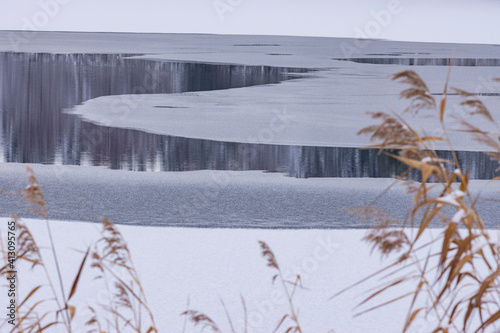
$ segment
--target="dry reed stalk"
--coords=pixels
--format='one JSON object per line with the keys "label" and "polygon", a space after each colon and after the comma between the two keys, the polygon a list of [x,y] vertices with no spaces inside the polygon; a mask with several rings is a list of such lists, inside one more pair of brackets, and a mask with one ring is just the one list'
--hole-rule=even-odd
{"label": "dry reed stalk", "polygon": [[[118,332],[127,327],[138,333],[143,332],[149,333],[154,332],[158,332],[152,312],[148,305],[145,293],[136,270],[127,245],[125,240],[112,221],[102,217],[102,236],[95,244],[91,254],[92,261],[91,266],[100,272],[95,279],[104,279],[107,288],[110,294],[110,301],[108,306],[103,306],[104,311],[111,314],[114,319],[113,328]],[[99,317],[94,309],[92,309],[95,315],[86,323],[90,326],[94,326],[103,327]],[[149,321],[145,330],[142,327],[146,321]],[[148,319],[142,317],[143,312],[147,313]],[[107,318],[105,323],[109,324]]]}
{"label": "dry reed stalk", "polygon": [[285,280],[274,253],[266,243],[262,241],[259,241],[260,247],[261,247],[262,255],[267,261],[267,266],[275,269],[278,273],[272,278],[273,283],[278,278],[279,278],[286,296],[290,309],[290,313],[284,315],[278,324],[274,331],[275,333],[288,318],[292,321],[293,325],[287,328],[286,332],[292,332],[303,333],[298,319],[298,316],[293,300],[294,295],[300,281],[300,276],[298,275],[295,282],[291,283],[293,288],[290,290],[287,285],[288,281]]}
{"label": "dry reed stalk", "polygon": [[[63,288],[60,267],[48,219],[48,215],[41,187],[31,167],[27,167],[28,177],[28,185],[21,193],[33,212],[45,219],[51,248],[61,289],[61,297],[56,291],[51,279],[51,275],[43,260],[42,255],[30,230],[17,216],[12,217],[16,221],[17,247],[17,259],[28,263],[34,275],[37,268],[43,269],[47,283],[53,296],[49,299],[40,298],[40,292],[44,287],[43,283],[34,287],[23,300],[19,302],[17,308],[17,323],[12,327],[8,327],[8,331],[13,332],[39,333],[49,331],[64,324],[64,332],[72,332],[71,323],[77,311],[69,302],[77,291],[88,256],[92,255],[93,266],[101,268],[103,272],[112,283],[112,301],[108,309],[116,317],[117,322],[124,323],[138,332],[152,333],[157,331],[153,316],[147,304],[145,294],[134,266],[124,239],[112,222],[106,219],[102,219],[103,225],[102,238],[97,241],[92,254],[90,246],[83,257],[78,270],[75,275],[67,298]],[[97,327],[98,332],[112,332],[111,326],[102,325],[99,321],[96,309],[89,307],[90,311],[95,315],[86,323]],[[0,275],[6,275],[7,256],[4,244],[0,242],[2,256],[4,263],[0,269]],[[142,329],[143,320],[141,315],[144,310],[149,315],[150,323],[146,330]],[[131,325],[129,320],[123,312],[119,312],[125,309],[131,310],[130,314],[135,318],[135,325]],[[121,278],[124,271],[131,280],[127,283]],[[122,328],[117,324],[114,328],[116,333],[122,332]],[[2,330],[7,329],[5,320],[0,326]],[[53,301],[57,307],[49,305]],[[62,322],[58,319],[61,313]]]}
{"label": "dry reed stalk", "polygon": [[[265,242],[259,241],[259,245],[261,249],[261,254],[266,260],[268,266],[276,270],[276,274],[272,277],[272,284],[278,279],[281,283],[287,299],[290,311],[290,313],[286,314],[281,318],[273,332],[274,333],[278,331],[284,324],[287,320],[291,321],[291,325],[286,328],[285,333],[301,333],[303,332],[299,322],[298,315],[293,299],[297,288],[301,280],[299,274],[297,277],[295,282],[286,281],[281,270],[274,253]],[[205,314],[195,310],[190,309],[183,312],[181,315],[186,317],[196,326],[200,325],[203,330],[207,328],[216,333],[221,331],[215,321]],[[244,319],[244,327],[242,332],[247,333],[248,331],[248,315],[245,301],[242,295],[240,295],[243,309]],[[228,321],[231,332],[236,332],[235,328],[225,305],[223,301],[221,300],[222,305]],[[293,285],[290,289],[288,285]]]}
{"label": "dry reed stalk", "polygon": [[187,310],[181,313],[181,315],[187,317],[189,321],[190,321],[196,326],[200,325],[202,329],[203,330],[207,328],[211,329],[212,331],[216,333],[221,332],[221,331],[217,325],[211,318],[204,314],[198,311],[192,310]]}
{"label": "dry reed stalk", "polygon": [[[385,274],[386,282],[369,295],[360,305],[364,305],[397,286],[408,285],[412,290],[361,312],[371,311],[401,299],[409,298],[411,301],[403,331],[407,331],[418,316],[433,316],[436,324],[433,332],[455,332],[470,331],[477,332],[493,328],[500,322],[500,244],[493,241],[476,208],[477,198],[473,199],[469,190],[469,176],[461,169],[445,124],[449,71],[442,99],[437,103],[425,83],[414,71],[408,70],[397,74],[392,77],[410,86],[399,95],[411,103],[403,112],[415,115],[430,111],[437,115],[445,137],[430,137],[419,133],[399,115],[380,112],[371,113],[373,119],[381,123],[362,129],[358,134],[367,134],[377,143],[372,146],[405,164],[409,170],[416,170],[421,174],[422,182],[407,182],[408,192],[414,197],[404,220],[399,223],[388,213],[372,207],[361,207],[351,210],[365,221],[372,221],[374,226],[364,239],[383,255],[400,253],[393,262],[369,278]],[[500,133],[484,131],[467,120],[459,119],[464,134],[472,134],[475,140],[488,145],[493,151],[492,156],[498,158],[500,151]],[[454,92],[462,96],[463,100],[460,105],[469,108],[468,117],[481,117],[499,128],[491,114],[482,102],[473,95],[457,88],[452,88]],[[421,237],[431,224],[440,222],[445,228],[436,240],[421,245]],[[453,161],[441,159],[433,147],[434,142],[445,140],[453,154]],[[417,228],[413,235],[408,226]],[[399,154],[387,153],[398,149]]]}
{"label": "dry reed stalk", "polygon": [[[49,237],[50,246],[56,267],[56,271],[62,300],[57,294],[53,284],[45,265],[42,265],[45,271],[47,280],[50,286],[59,310],[57,313],[61,312],[63,315],[63,321],[66,328],[67,332],[71,332],[71,321],[72,317],[71,310],[66,298],[62,278],[61,271],[53,238],[49,220],[42,189],[37,178],[36,177],[33,170],[29,165],[26,168],[28,174],[27,185],[21,192],[25,201],[31,206],[31,210],[44,219]],[[62,308],[61,305],[65,305]]]}

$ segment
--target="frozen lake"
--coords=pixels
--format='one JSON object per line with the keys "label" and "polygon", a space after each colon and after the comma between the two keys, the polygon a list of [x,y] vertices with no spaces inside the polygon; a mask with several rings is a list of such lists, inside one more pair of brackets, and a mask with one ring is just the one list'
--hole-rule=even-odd
{"label": "frozen lake", "polygon": [[[378,198],[382,191],[390,186],[395,180],[386,178],[313,178],[305,179],[289,177],[279,173],[265,173],[258,171],[228,171],[212,170],[177,172],[138,172],[123,170],[112,170],[102,167],[82,166],[32,165],[42,186],[50,219],[96,222],[99,216],[105,216],[117,223],[133,225],[208,228],[232,228],[297,229],[304,228],[325,229],[366,228],[370,225],[362,224],[348,212],[348,208],[373,204],[392,213],[396,218],[403,219],[411,199],[406,193],[406,187],[396,184],[384,195]],[[475,180],[471,186],[473,196],[483,190],[482,196],[485,200],[478,202],[477,207],[488,227],[496,229],[499,189],[497,184],[492,184],[482,180]],[[11,184],[7,192],[24,188],[26,173],[22,164],[7,163],[1,165],[0,184]],[[15,214],[25,217],[37,217],[27,211],[19,193],[3,193],[0,202],[0,217]]]}
{"label": "frozen lake", "polygon": [[[269,57],[285,58],[283,66],[212,63],[185,59],[175,62],[157,54],[121,53],[68,53],[54,42],[60,34],[43,34],[43,38],[52,39],[53,54],[42,47],[39,52],[0,52],[1,147],[3,162],[106,166],[113,169],[142,171],[245,170],[262,170],[285,173],[294,177],[394,177],[404,170],[402,165],[374,150],[361,150],[357,148],[364,145],[362,139],[352,138],[367,120],[357,123],[357,128],[352,128],[352,119],[345,119],[355,99],[361,102],[354,106],[359,114],[369,110],[371,100],[396,94],[392,85],[388,92],[374,92],[372,80],[390,82],[384,74],[398,72],[403,66],[436,67],[439,75],[449,64],[446,58],[435,58],[446,51],[447,45],[429,50],[429,44],[385,42],[389,46],[394,44],[403,50],[386,53],[369,53],[363,58],[331,58],[335,63],[321,68],[313,67],[322,54],[311,54],[308,67],[286,67],[293,53],[265,53]],[[458,157],[473,179],[489,179],[496,175],[497,164],[490,161],[487,155],[465,146],[465,151],[459,151]],[[289,87],[278,83],[291,79],[296,79],[294,90],[309,87],[313,94],[300,96],[300,106],[293,100],[282,102],[283,110],[268,104],[276,89]],[[491,47],[484,46],[477,53],[478,58],[460,58],[455,60],[456,67],[498,69],[498,61],[488,53]],[[252,50],[281,48],[281,43],[233,43],[233,49],[244,49],[252,58]],[[253,126],[256,130],[244,137],[237,135],[252,127],[253,117],[261,121],[259,102],[267,107],[265,112],[276,117]],[[304,113],[311,111],[308,119],[296,120],[297,124],[287,124],[287,117],[295,117],[294,110],[288,111],[289,103]],[[249,118],[239,113],[216,109],[226,104],[235,109],[249,106]],[[197,96],[189,93],[207,91],[206,97],[215,102],[189,102]],[[266,85],[267,95],[250,95],[257,90],[234,89]],[[212,95],[220,90],[251,96],[250,101],[244,101],[241,96]],[[322,103],[317,111],[315,103],[329,95],[325,88],[332,90],[333,98]],[[325,73],[339,71],[326,79],[321,88],[315,86]],[[296,52],[311,46],[305,44],[281,52]],[[347,41],[340,39],[325,39],[340,46]],[[200,36],[186,36],[187,40],[199,43]],[[176,46],[169,51],[182,51],[184,47]],[[374,49],[385,43],[374,41]],[[442,157],[451,158],[450,154],[443,150]],[[315,42],[320,46],[326,40],[320,39]],[[233,62],[241,61],[239,52]],[[356,92],[352,91],[352,83],[357,84]],[[367,67],[356,63],[370,64],[375,67]],[[276,99],[283,98],[277,90]],[[166,93],[173,95],[164,101]],[[354,83],[351,78],[362,78]],[[223,42],[228,36],[219,36]],[[300,65],[308,65],[303,59]],[[157,128],[158,123],[166,129]],[[342,67],[348,61],[351,65]]]}
{"label": "frozen lake", "polygon": [[[312,228],[345,228],[357,226],[344,208],[368,203],[389,184],[387,179],[401,173],[402,166],[374,150],[358,149],[370,142],[355,133],[371,122],[365,111],[399,108],[406,105],[396,97],[403,86],[390,81],[389,75],[411,67],[422,75],[437,99],[441,95],[451,52],[455,51],[451,83],[481,96],[489,107],[495,104],[499,93],[488,80],[499,75],[498,46],[371,41],[355,54],[345,54],[345,45],[356,45],[356,41],[346,39],[256,36],[93,34],[67,33],[16,33],[31,43],[12,43],[12,32],[0,32],[0,59],[1,155],[3,162],[2,185],[15,178],[14,187],[22,188],[24,177],[23,163],[50,165],[38,167],[53,219],[93,221],[96,216],[104,215],[120,223],[201,227]],[[458,158],[473,179],[489,179],[495,175],[498,164],[491,162],[481,146],[471,140],[457,140]],[[12,196],[0,205],[0,215],[23,214],[22,206]],[[380,203],[383,208],[406,207],[401,192],[390,192]],[[439,136],[436,120],[431,117],[418,124]],[[211,172],[217,177],[231,175],[232,182],[226,187],[218,187]],[[483,209],[493,216],[495,207],[491,204]],[[91,166],[122,170],[117,173]],[[450,158],[450,152],[441,150],[442,157]],[[450,103],[459,101],[457,96],[450,96]],[[99,178],[87,170],[99,170]],[[312,179],[320,177],[334,177],[340,179]],[[379,182],[366,178],[382,178]]]}

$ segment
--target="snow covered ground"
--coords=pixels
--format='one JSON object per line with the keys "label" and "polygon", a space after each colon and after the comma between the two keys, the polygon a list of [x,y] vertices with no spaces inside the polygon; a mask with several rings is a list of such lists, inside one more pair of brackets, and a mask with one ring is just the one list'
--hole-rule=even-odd
{"label": "snow covered ground", "polygon": [[[376,279],[334,299],[328,300],[335,293],[381,268],[388,261],[382,261],[377,254],[371,255],[369,247],[360,240],[366,231],[356,230],[271,230],[158,228],[129,226],[119,226],[129,246],[160,332],[181,332],[185,321],[179,315],[188,307],[206,313],[219,325],[223,332],[230,331],[220,299],[224,301],[237,332],[243,332],[244,319],[240,293],[245,299],[248,312],[249,332],[272,332],[281,318],[288,310],[279,284],[272,285],[271,280],[275,272],[267,266],[258,246],[258,240],[266,241],[275,253],[286,278],[293,280],[295,274],[300,274],[304,289],[298,290],[295,300],[304,332],[398,332],[404,320],[406,302],[401,302],[368,314],[355,318],[353,308],[367,295],[366,291],[380,282]],[[78,250],[83,251],[99,237],[99,226],[95,224],[61,221],[51,221],[51,225],[60,259],[66,291],[70,288],[72,278],[78,269],[82,255]],[[99,282],[91,280],[96,272],[86,267],[75,298],[71,303],[78,308],[75,327],[77,332],[82,331],[81,321],[89,315],[85,308],[105,299],[104,291],[98,289]],[[50,263],[45,222],[38,220],[26,220],[28,225],[45,254],[46,261]],[[31,286],[42,281],[30,274],[25,266],[19,273],[21,293],[25,295]],[[428,332],[427,322],[421,320],[416,322],[414,332]],[[194,329],[189,323],[185,332],[200,332],[200,327]],[[4,233],[7,219],[2,217],[0,224]]]}
{"label": "snow covered ground", "polygon": [[[201,327],[194,328],[191,323],[186,325],[179,314],[189,308],[205,313],[214,320],[223,332],[231,332],[221,301],[225,304],[236,331],[243,332],[244,316],[240,295],[245,298],[248,320],[248,332],[272,332],[281,318],[288,310],[280,284],[271,282],[275,271],[267,266],[257,241],[265,241],[274,252],[286,279],[293,280],[298,273],[301,277],[303,288],[298,290],[294,299],[303,331],[329,333],[396,332],[401,331],[409,301],[401,301],[354,318],[354,314],[407,292],[410,287],[403,285],[383,294],[381,298],[356,309],[356,305],[383,283],[379,276],[330,300],[334,294],[384,267],[390,262],[390,258],[381,259],[377,253],[371,254],[370,249],[361,239],[366,232],[362,230],[270,230],[164,228],[129,226],[118,226],[126,240],[160,332],[201,332]],[[95,224],[63,221],[50,221],[67,291],[70,287],[85,250],[99,238],[99,226]],[[73,327],[75,332],[85,331],[83,324],[90,314],[86,308],[107,301],[107,295],[99,281],[92,280],[97,274],[86,264],[76,295],[70,303],[78,308]],[[45,222],[40,220],[25,220],[40,246],[51,272],[55,273],[48,246]],[[20,295],[25,295],[35,283],[42,283],[42,276],[35,277],[25,265],[18,270]],[[415,321],[411,332],[428,333],[433,322],[420,318]],[[422,242],[427,242],[443,231],[434,229],[424,234]],[[8,218],[1,218],[0,223],[3,234]]]}

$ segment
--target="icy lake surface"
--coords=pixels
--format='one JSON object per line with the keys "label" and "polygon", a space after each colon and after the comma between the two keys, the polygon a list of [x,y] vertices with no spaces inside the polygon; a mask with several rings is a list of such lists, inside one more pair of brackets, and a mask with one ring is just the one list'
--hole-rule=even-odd
{"label": "icy lake surface", "polygon": [[[99,216],[105,216],[119,224],[206,228],[256,228],[275,229],[279,228],[296,229],[304,228],[323,229],[367,228],[369,224],[362,224],[348,212],[350,208],[373,204],[377,207],[388,211],[402,222],[411,199],[402,183],[393,184],[394,180],[386,178],[313,178],[305,179],[289,177],[278,173],[265,173],[257,171],[231,171],[209,170],[182,172],[138,172],[122,170],[111,170],[103,167],[79,166],[32,165],[42,187],[50,219],[96,222]],[[8,163],[1,165],[0,184],[10,184],[0,201],[0,216],[18,215],[24,217],[37,217],[28,212],[20,194],[11,192],[25,187],[26,172],[22,164]],[[482,180],[474,180],[471,185],[472,194],[476,195],[482,190],[482,198],[477,205],[488,228],[496,228],[499,192],[499,185]],[[393,185],[383,196],[379,194]]]}
{"label": "icy lake surface", "polygon": [[[346,113],[351,114],[352,99],[361,100],[355,111],[360,114],[370,109],[367,99],[376,99],[387,94],[381,91],[374,95],[371,79],[379,81],[381,74],[397,72],[402,65],[447,67],[450,63],[447,58],[435,58],[451,47],[444,44],[440,48],[428,49],[430,45],[415,43],[399,43],[403,51],[388,53],[366,53],[371,57],[359,58],[331,58],[333,63],[320,69],[310,66],[325,54],[309,54],[311,65],[302,59],[300,67],[285,67],[291,63],[286,58],[311,46],[298,44],[279,51],[266,51],[266,56],[284,58],[284,66],[229,64],[188,60],[168,61],[157,55],[139,55],[140,48],[129,54],[114,54],[70,53],[55,44],[51,54],[42,48],[37,52],[0,52],[0,64],[3,161],[8,162],[105,166],[115,169],[146,171],[233,170],[261,170],[284,172],[296,177],[392,177],[404,171],[401,165],[373,150],[369,151],[356,149],[363,143],[355,138],[348,142],[342,140],[353,137],[368,117],[352,129],[352,119],[345,119]],[[496,163],[491,163],[486,155],[465,146],[466,151],[459,152],[459,158],[474,179],[488,179],[495,175]],[[258,90],[234,89],[258,85],[267,85],[300,77],[290,91],[310,88],[312,93],[300,97],[299,106],[292,96],[280,106],[267,103],[274,99],[283,99],[282,91],[291,85],[267,86],[268,94],[251,95]],[[457,58],[454,65],[468,67],[498,67],[498,62],[489,52],[491,47],[485,46],[476,52],[480,58]],[[233,62],[239,62],[240,50],[248,52],[250,59],[254,50],[282,48],[281,43],[236,43],[231,46],[238,51]],[[356,63],[385,64],[383,71],[362,66],[342,67],[345,60]],[[336,44],[339,49],[347,41],[340,39],[316,39],[317,46]],[[199,46],[198,55],[206,46],[198,40],[214,37],[185,36]],[[192,102],[197,91],[206,91],[209,101]],[[260,123],[245,138],[238,135],[253,127],[255,120],[267,119],[270,115],[275,117]],[[310,113],[307,119],[294,119],[297,106],[302,113]],[[327,73],[338,69],[342,72],[324,77],[314,72]],[[328,90],[332,90],[334,97],[318,106],[318,101],[331,95]],[[351,78],[361,77],[354,93]],[[177,45],[168,50],[179,52],[185,49]],[[373,42],[375,47],[385,46],[383,42]],[[82,116],[84,120],[72,114],[66,114],[68,110]],[[211,95],[213,91],[221,91],[223,95]],[[236,92],[242,96],[225,96]],[[314,85],[326,79],[319,88]],[[41,35],[50,40],[50,33]],[[443,152],[443,157],[451,157],[449,153]],[[52,44],[58,39],[54,33]],[[219,36],[223,42],[229,37]],[[352,93],[353,99],[344,98]],[[262,116],[262,103],[266,108]],[[337,112],[344,106],[345,112]]]}
{"label": "icy lake surface", "polygon": [[[363,127],[372,124],[365,111],[402,110],[406,104],[397,97],[403,86],[390,80],[390,75],[406,69],[414,69],[424,78],[435,98],[440,98],[453,51],[451,84],[480,96],[498,119],[496,106],[499,89],[490,80],[500,76],[500,47],[493,45],[473,45],[397,42],[370,40],[359,46],[358,41],[350,39],[253,36],[176,35],[0,32],[0,145],[2,162],[50,164],[42,173],[54,218],[88,221],[103,214],[122,223],[208,227],[219,221],[217,226],[299,228],[308,220],[307,228],[342,228],[354,225],[344,208],[371,201],[384,187],[378,183],[369,190],[363,189],[363,177],[388,178],[398,175],[404,170],[401,165],[374,150],[358,149],[371,142],[355,134]],[[490,161],[482,145],[452,132],[459,159],[473,179],[489,179],[497,174],[498,164]],[[85,172],[73,172],[75,179],[61,177],[61,170],[69,170],[62,165],[95,166],[132,171],[180,171],[155,184],[151,174],[137,180],[121,173],[115,182],[97,182]],[[188,173],[195,170],[226,171],[244,180],[207,196],[206,188],[217,187],[209,173]],[[284,175],[300,178],[329,177],[358,177],[350,183],[294,183],[290,180],[272,183]],[[415,123],[433,135],[443,135],[435,117],[427,117]],[[19,171],[3,167],[2,184],[15,177],[17,185],[22,183],[20,164],[13,164]],[[9,200],[0,207],[3,216],[20,211],[21,205]],[[382,206],[405,205],[397,193],[382,200]],[[464,116],[458,107],[458,96],[450,96],[450,108],[455,115]],[[252,171],[244,176],[237,172],[253,170],[282,173],[263,178]],[[118,192],[126,194],[111,205],[108,201]],[[443,157],[451,158],[445,147],[438,147]],[[145,203],[149,208],[147,213],[140,209]],[[335,213],[330,212],[335,201]]]}

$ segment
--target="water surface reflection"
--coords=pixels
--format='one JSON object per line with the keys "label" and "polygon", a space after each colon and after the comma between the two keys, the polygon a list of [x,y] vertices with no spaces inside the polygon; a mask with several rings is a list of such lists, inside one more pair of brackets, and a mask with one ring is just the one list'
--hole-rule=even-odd
{"label": "water surface reflection", "polygon": [[[123,129],[101,126],[83,121],[76,115],[64,114],[62,110],[98,96],[128,94],[170,93],[224,89],[274,83],[294,78],[307,71],[303,69],[260,66],[216,65],[194,63],[166,62],[127,58],[127,55],[100,54],[46,54],[0,53],[0,76],[1,136],[4,161],[9,162],[83,165],[103,165],[115,169],[124,169],[142,171],[181,171],[206,169],[229,170],[266,170],[272,172],[284,172],[296,177],[392,177],[404,172],[404,166],[374,150],[361,150],[356,148],[271,145],[236,143],[194,139],[152,134],[137,130]],[[490,161],[486,154],[474,152],[458,152],[458,157],[474,179],[487,179],[493,177],[498,164]],[[451,158],[449,152],[441,152],[442,157]]]}

